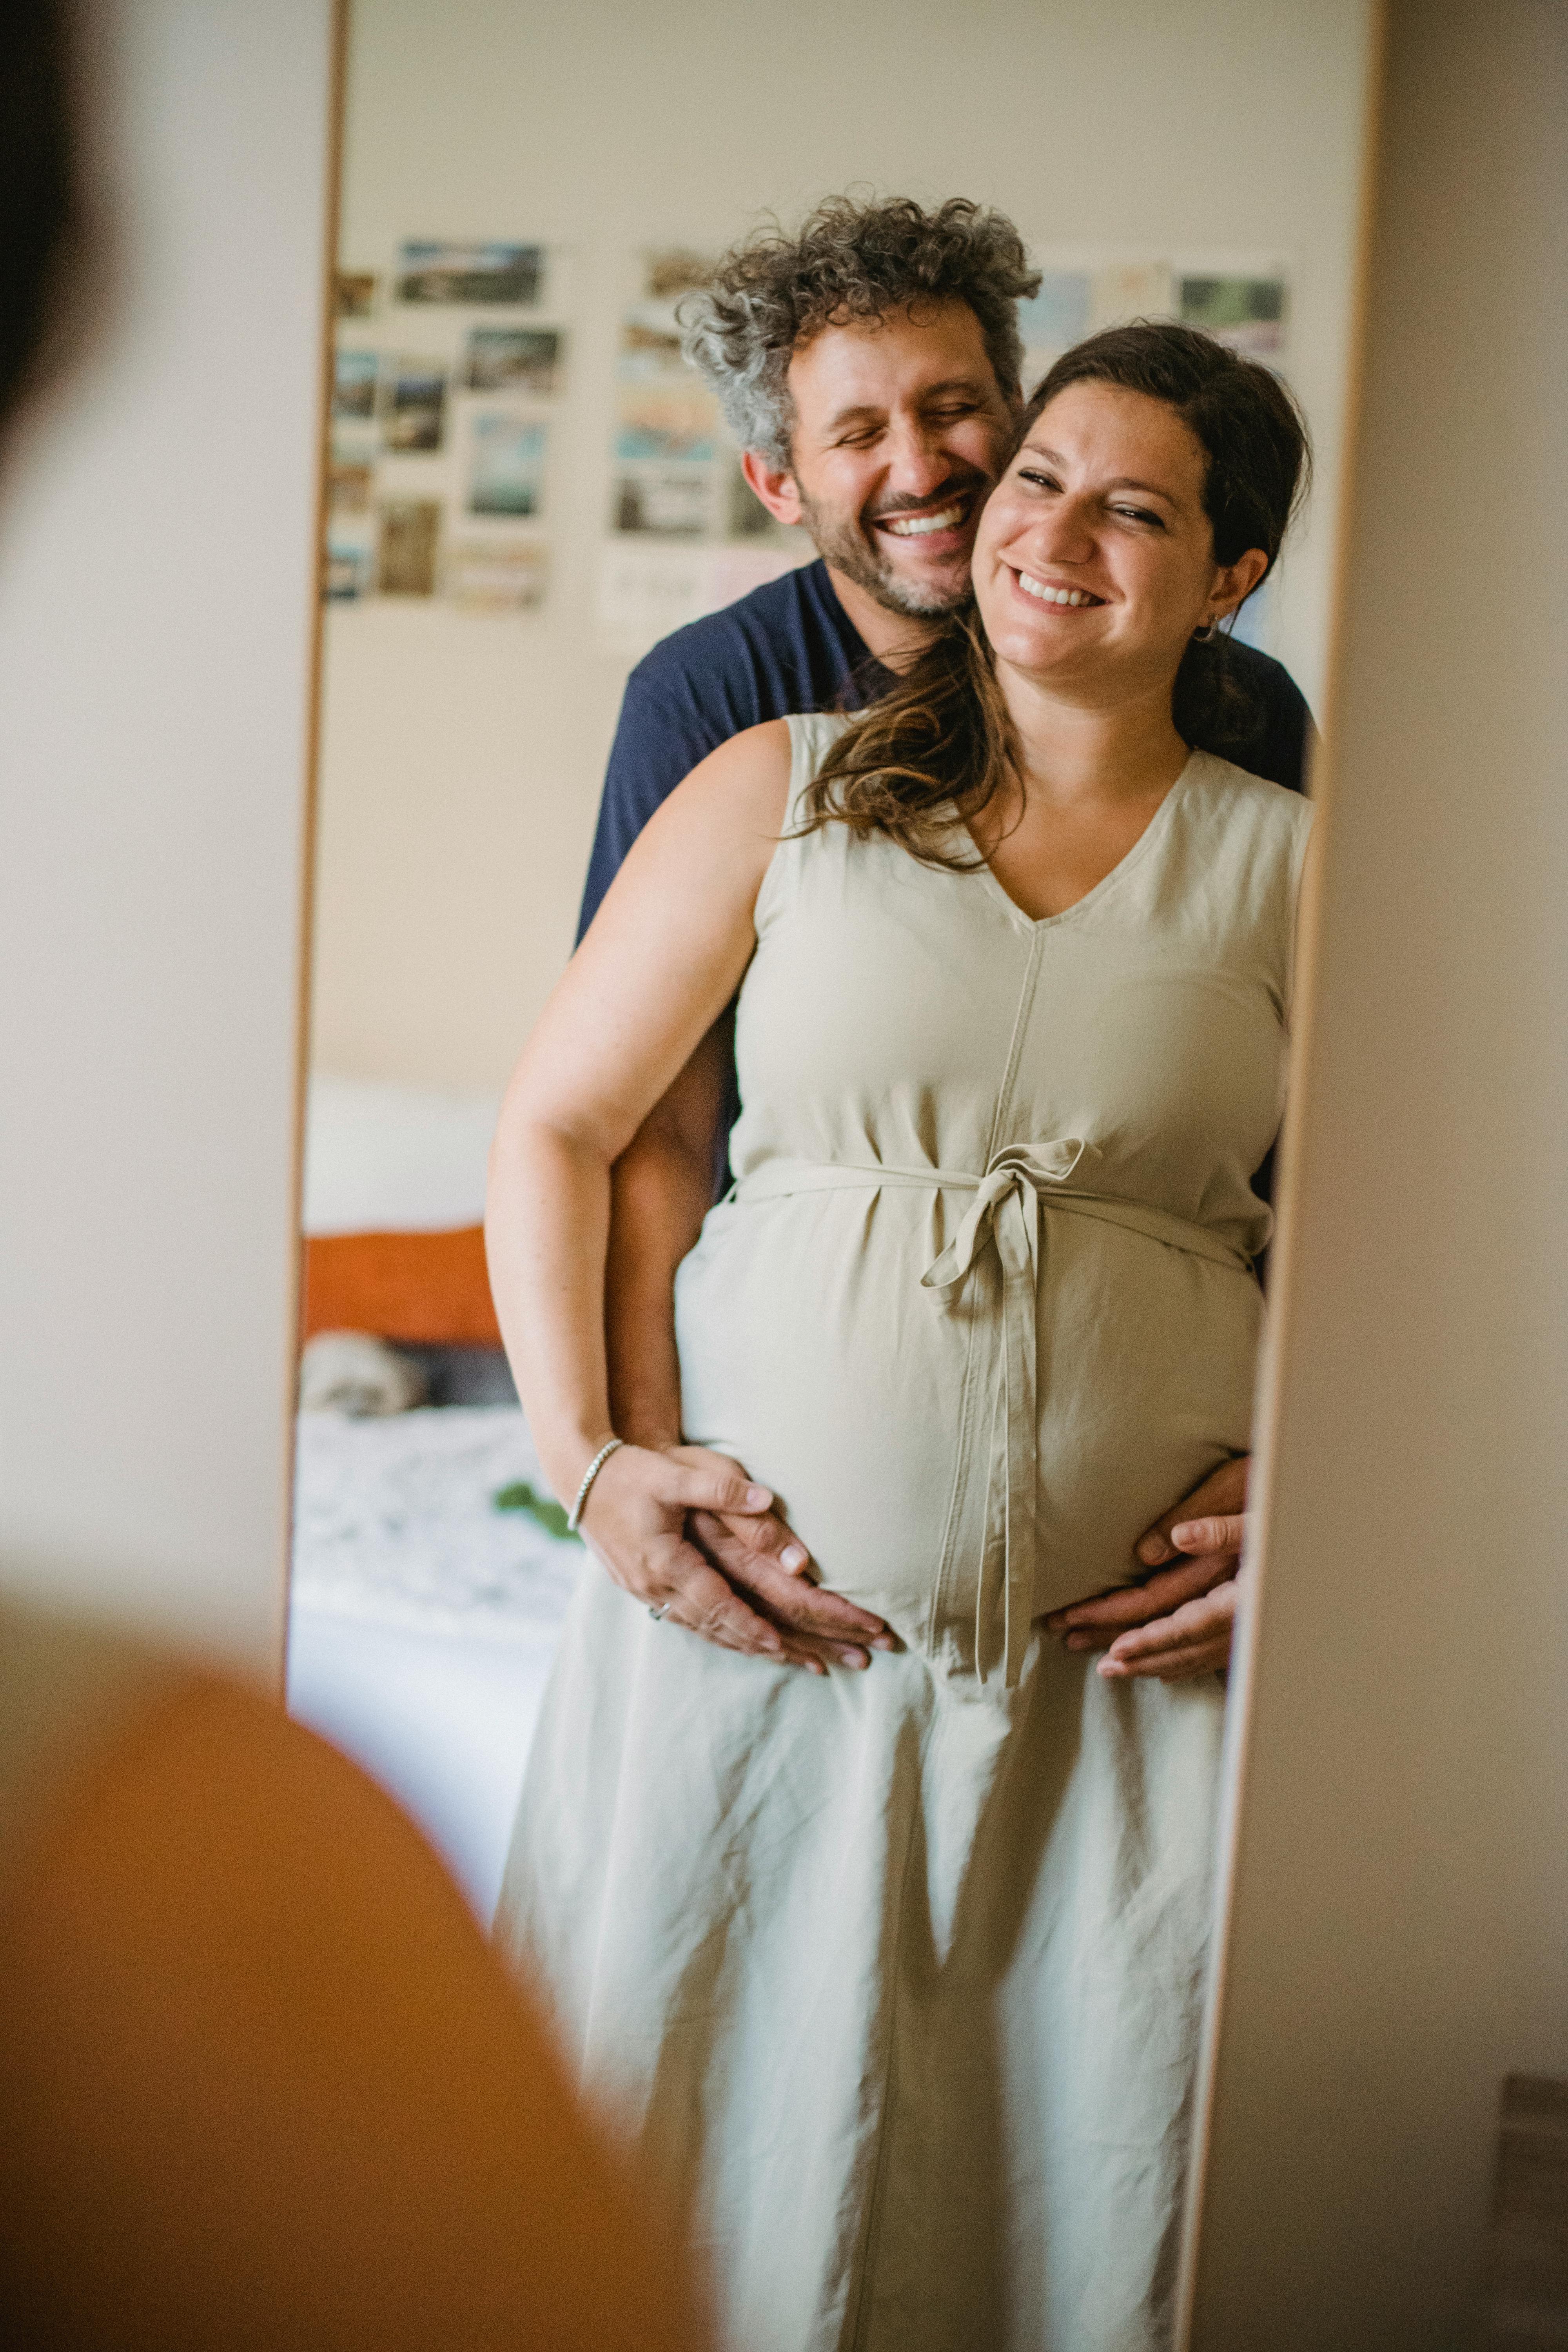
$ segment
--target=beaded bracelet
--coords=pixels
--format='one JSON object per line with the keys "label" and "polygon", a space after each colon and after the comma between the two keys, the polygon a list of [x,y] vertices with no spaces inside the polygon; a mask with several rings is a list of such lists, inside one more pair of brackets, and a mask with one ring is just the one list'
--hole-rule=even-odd
{"label": "beaded bracelet", "polygon": [[595,1478],[609,1457],[625,1444],[619,1437],[611,1437],[596,1453],[586,1468],[567,1518],[567,1531],[575,1534],[578,1530],[582,1515]]}

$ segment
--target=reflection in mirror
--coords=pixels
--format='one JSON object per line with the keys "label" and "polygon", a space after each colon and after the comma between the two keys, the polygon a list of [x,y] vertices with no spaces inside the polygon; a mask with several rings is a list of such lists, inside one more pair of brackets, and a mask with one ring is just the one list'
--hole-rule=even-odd
{"label": "reflection in mirror", "polygon": [[[406,1799],[552,2005],[574,2060],[689,2211],[737,2345],[1101,2345],[1165,2340],[1211,1897],[1213,1815],[1279,1111],[1342,392],[1366,9],[1234,10],[1138,11],[1142,37],[1037,7],[794,21],[788,56],[716,4],[635,23],[593,5],[547,24],[468,0],[364,0],[352,22],[324,581],[326,640],[290,1698]],[[1297,515],[1306,423],[1316,451],[1317,515]]]}

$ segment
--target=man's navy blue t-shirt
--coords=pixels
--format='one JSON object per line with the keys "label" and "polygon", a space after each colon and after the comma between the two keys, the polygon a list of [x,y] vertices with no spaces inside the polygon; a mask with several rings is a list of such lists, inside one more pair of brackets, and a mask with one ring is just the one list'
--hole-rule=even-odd
{"label": "man's navy blue t-shirt", "polygon": [[[694,767],[719,745],[749,727],[793,714],[862,707],[889,686],[891,676],[870,654],[836,594],[825,562],[818,560],[758,589],[736,603],[671,635],[653,648],[630,674],[610,757],[579,925],[581,938],[635,839],[658,806]],[[1253,772],[1291,789],[1301,790],[1312,728],[1305,701],[1282,665],[1251,647],[1235,647],[1267,716],[1263,731],[1247,763]]]}

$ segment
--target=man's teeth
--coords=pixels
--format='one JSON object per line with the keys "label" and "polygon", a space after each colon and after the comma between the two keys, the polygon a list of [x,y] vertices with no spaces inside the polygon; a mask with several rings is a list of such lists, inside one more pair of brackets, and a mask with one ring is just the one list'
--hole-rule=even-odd
{"label": "man's teeth", "polygon": [[955,505],[933,514],[911,517],[886,521],[882,527],[895,535],[905,536],[925,535],[954,527],[962,520],[963,505]]}
{"label": "man's teeth", "polygon": [[1103,601],[1085,592],[1070,589],[1053,587],[1021,571],[1016,574],[1020,585],[1026,593],[1039,600],[1076,607],[1100,603]]}

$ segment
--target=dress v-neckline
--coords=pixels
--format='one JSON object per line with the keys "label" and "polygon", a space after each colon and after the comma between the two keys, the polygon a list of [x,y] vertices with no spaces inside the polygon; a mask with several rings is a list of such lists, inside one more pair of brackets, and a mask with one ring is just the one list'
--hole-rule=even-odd
{"label": "dress v-neckline", "polygon": [[[1200,753],[1191,749],[1186,761],[1134,842],[1110,869],[1089,889],[1066,908],[1038,918],[1029,916],[997,877],[989,858],[983,857],[978,871],[991,893],[1016,921],[1033,933],[1068,920],[1098,899],[1140,859],[1148,845],[1168,821],[1168,815],[1178,797],[1184,793]],[[969,827],[954,808],[954,816],[978,853],[979,847]]]}

